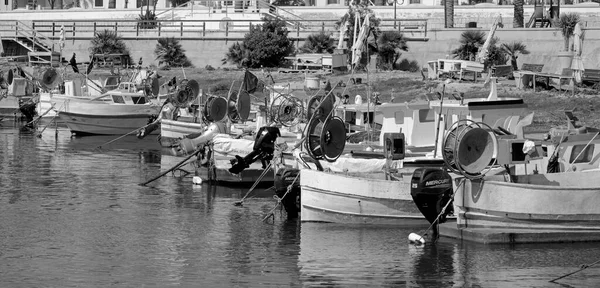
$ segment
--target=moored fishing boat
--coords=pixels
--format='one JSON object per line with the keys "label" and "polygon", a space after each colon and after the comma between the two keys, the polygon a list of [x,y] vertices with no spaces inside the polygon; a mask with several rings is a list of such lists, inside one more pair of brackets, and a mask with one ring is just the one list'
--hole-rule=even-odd
{"label": "moored fishing boat", "polygon": [[[457,222],[440,225],[440,234],[444,236],[485,243],[569,242],[586,241],[600,241],[600,189],[600,142],[598,130],[584,131],[569,124],[569,129],[564,129],[558,133],[550,133],[550,142],[535,141],[507,136],[485,137],[483,142],[475,140],[471,137],[480,131],[482,135],[492,135],[488,129],[476,127],[461,135],[452,153],[443,155],[446,157],[457,157],[455,162],[458,167],[468,167],[459,170],[455,182],[457,187],[453,196],[455,213],[457,217]],[[506,168],[494,173],[485,173],[487,167],[481,164],[493,159]],[[455,152],[469,148],[473,151],[468,159]],[[495,146],[497,149],[486,148]]]}
{"label": "moored fishing boat", "polygon": [[118,89],[109,91],[96,98],[62,95],[54,95],[50,102],[56,107],[62,107],[58,113],[60,120],[65,123],[72,133],[81,134],[121,135],[130,133],[153,122],[158,115],[161,107],[157,101],[149,97],[142,92],[137,91],[135,84],[130,82],[121,82]]}
{"label": "moored fishing boat", "polygon": [[[421,167],[442,167],[444,163],[441,155],[442,145],[435,145],[446,130],[451,128],[445,119],[470,119],[474,121],[482,121],[518,134],[527,121],[517,121],[525,111],[526,105],[521,98],[497,98],[495,82],[488,98],[477,98],[451,101],[437,100],[418,103],[391,103],[378,106],[383,115],[380,141],[383,151],[376,153],[366,153],[361,151],[348,155],[343,155],[331,163],[322,162],[323,169],[300,169],[301,201],[300,216],[302,221],[353,223],[408,224],[414,221],[426,223],[414,205],[410,192],[412,172]],[[378,159],[353,159],[361,155]],[[423,151],[424,146],[426,153],[416,153],[412,151]],[[337,133],[326,131],[326,135],[333,135]],[[341,169],[330,168],[337,166],[346,167]],[[352,165],[339,163],[356,163]],[[323,130],[332,129],[327,127]]]}

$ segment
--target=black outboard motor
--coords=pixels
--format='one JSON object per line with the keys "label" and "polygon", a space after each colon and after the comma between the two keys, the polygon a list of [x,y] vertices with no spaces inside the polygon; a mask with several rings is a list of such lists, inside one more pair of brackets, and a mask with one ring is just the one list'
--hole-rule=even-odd
{"label": "black outboard motor", "polygon": [[[411,181],[411,195],[418,208],[429,222],[433,223],[441,212],[443,208],[452,198],[453,188],[451,176],[444,170],[439,168],[419,168],[414,171]],[[448,206],[444,214],[440,216],[438,224],[446,222],[446,216],[454,214],[452,202]]]}
{"label": "black outboard motor", "polygon": [[277,137],[281,136],[279,128],[265,126],[260,128],[256,136],[255,142],[253,147],[253,151],[244,157],[243,158],[237,155],[235,159],[230,160],[232,166],[229,170],[229,173],[238,174],[248,167],[257,160],[260,159],[264,170],[267,166],[267,165],[273,158],[275,143]]}
{"label": "black outboard motor", "polygon": [[[300,181],[299,177],[300,171],[299,169],[291,168],[282,168],[277,171],[275,175],[274,183],[275,191],[276,195],[280,198],[285,196],[282,201],[282,204],[286,210],[288,219],[292,219],[297,218],[300,210]],[[287,190],[290,185],[292,185],[290,192],[286,195]]]}

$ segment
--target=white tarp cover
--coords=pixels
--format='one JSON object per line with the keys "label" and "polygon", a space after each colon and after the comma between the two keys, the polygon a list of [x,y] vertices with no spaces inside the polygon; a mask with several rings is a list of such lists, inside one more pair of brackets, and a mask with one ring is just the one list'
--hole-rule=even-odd
{"label": "white tarp cover", "polygon": [[212,140],[214,145],[213,150],[217,153],[225,154],[230,155],[239,155],[243,157],[253,151],[254,140],[242,139],[235,139],[230,136],[226,134],[217,134]]}
{"label": "white tarp cover", "polygon": [[[329,169],[333,172],[365,173],[380,172],[384,171],[386,166],[386,159],[375,159],[353,158],[347,158],[342,156],[333,162],[320,161],[324,169]],[[395,169],[402,168],[402,160],[396,160],[390,162],[390,168]]]}

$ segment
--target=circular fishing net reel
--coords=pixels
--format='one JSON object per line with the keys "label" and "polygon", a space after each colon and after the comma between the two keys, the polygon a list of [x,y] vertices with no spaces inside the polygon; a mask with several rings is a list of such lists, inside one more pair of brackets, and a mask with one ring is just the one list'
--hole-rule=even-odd
{"label": "circular fishing net reel", "polygon": [[270,109],[270,117],[272,122],[279,124],[285,127],[290,127],[297,124],[302,116],[304,110],[303,106],[302,101],[295,97],[289,94],[281,94],[273,100]]}
{"label": "circular fishing net reel", "polygon": [[228,96],[227,102],[227,115],[231,121],[235,123],[240,122],[244,122],[248,120],[250,113],[251,104],[250,95],[245,91],[240,91],[239,93],[233,92]]}
{"label": "circular fishing net reel", "polygon": [[344,123],[342,119],[338,117],[329,117],[324,119],[319,117],[314,117],[308,124],[308,134],[305,143],[305,147],[311,157],[317,160],[324,159],[329,162],[332,162],[338,159],[342,154],[345,147],[346,139],[346,131]]}
{"label": "circular fishing net reel", "polygon": [[59,76],[55,68],[47,68],[41,75],[39,81],[38,81],[42,89],[49,91],[55,88],[59,82],[60,81]]}
{"label": "circular fishing net reel", "polygon": [[215,122],[220,121],[224,119],[227,113],[227,101],[225,98],[221,97],[210,96],[205,103],[203,111],[203,115],[207,121],[211,122]]}
{"label": "circular fishing net reel", "polygon": [[447,168],[456,173],[460,174],[470,179],[478,179],[483,177],[486,173],[490,171],[495,162],[495,149],[497,141],[496,135],[492,128],[484,123],[465,119],[454,122],[446,134],[442,143],[442,156]]}
{"label": "circular fishing net reel", "polygon": [[198,81],[185,79],[177,86],[175,93],[170,96],[171,102],[175,106],[179,108],[183,108],[187,107],[195,100],[198,95],[200,91]]}

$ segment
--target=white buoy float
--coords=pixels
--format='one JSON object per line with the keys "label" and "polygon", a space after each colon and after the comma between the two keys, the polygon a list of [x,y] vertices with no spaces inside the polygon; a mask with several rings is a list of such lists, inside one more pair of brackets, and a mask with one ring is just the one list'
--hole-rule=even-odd
{"label": "white buoy float", "polygon": [[414,243],[418,245],[422,245],[425,244],[425,239],[419,235],[415,233],[410,233],[408,237],[410,243]]}
{"label": "white buoy float", "polygon": [[203,181],[201,177],[197,176],[194,176],[192,180],[193,184],[196,185],[201,185]]}

